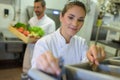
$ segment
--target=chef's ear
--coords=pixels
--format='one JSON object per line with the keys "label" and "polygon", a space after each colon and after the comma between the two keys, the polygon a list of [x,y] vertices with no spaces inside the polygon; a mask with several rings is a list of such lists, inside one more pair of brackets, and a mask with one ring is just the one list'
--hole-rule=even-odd
{"label": "chef's ear", "polygon": [[46,10],[46,6],[44,6],[44,12]]}

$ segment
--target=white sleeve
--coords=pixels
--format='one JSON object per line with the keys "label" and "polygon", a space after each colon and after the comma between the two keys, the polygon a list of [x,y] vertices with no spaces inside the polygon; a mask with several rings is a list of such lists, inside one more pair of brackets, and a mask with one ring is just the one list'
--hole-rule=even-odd
{"label": "white sleeve", "polygon": [[40,39],[36,42],[33,53],[33,55],[32,59],[31,64],[32,67],[30,68],[37,68],[36,65],[36,58],[47,50],[48,50],[48,48],[44,41]]}
{"label": "white sleeve", "polygon": [[88,50],[88,46],[86,41],[84,40],[83,44],[82,45],[82,50],[81,48],[82,52],[82,61],[80,62],[87,62],[88,60],[86,55]]}

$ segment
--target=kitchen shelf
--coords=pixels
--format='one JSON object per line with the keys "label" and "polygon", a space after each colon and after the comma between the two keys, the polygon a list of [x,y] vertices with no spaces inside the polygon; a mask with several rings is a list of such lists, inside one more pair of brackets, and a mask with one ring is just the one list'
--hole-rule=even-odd
{"label": "kitchen shelf", "polygon": [[110,26],[104,25],[103,24],[101,28],[103,28],[108,30],[117,31],[115,32],[120,32],[120,28],[118,27]]}
{"label": "kitchen shelf", "polygon": [[120,49],[120,43],[119,43],[112,41],[102,40],[98,40],[98,42],[107,46],[115,48],[116,50],[115,56],[118,56],[118,53]]}
{"label": "kitchen shelf", "polygon": [[[118,56],[118,53],[120,49],[120,42],[118,41],[113,40],[111,41],[103,40],[99,40],[98,39],[96,40],[96,44],[99,43],[104,44],[105,45],[116,49],[115,56]],[[102,28],[108,30],[115,31],[116,32],[120,32],[120,28],[118,27],[111,26],[103,25],[99,28]],[[95,37],[97,38],[98,38],[99,37]],[[99,32],[98,33],[99,35]]]}

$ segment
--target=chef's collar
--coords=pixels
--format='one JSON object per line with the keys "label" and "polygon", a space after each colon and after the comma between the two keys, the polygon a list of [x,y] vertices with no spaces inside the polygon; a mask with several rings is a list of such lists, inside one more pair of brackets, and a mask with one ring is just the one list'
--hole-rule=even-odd
{"label": "chef's collar", "polygon": [[[60,27],[57,31],[57,38],[61,44],[66,44],[66,42],[65,38],[61,35],[60,31]],[[70,43],[71,41],[73,37],[70,39]],[[68,42],[67,44],[69,44]]]}

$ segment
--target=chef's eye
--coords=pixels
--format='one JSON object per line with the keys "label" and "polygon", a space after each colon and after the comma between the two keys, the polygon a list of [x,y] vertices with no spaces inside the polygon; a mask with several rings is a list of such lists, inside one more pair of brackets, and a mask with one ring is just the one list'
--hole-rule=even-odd
{"label": "chef's eye", "polygon": [[39,7],[34,7],[34,9],[39,9]]}
{"label": "chef's eye", "polygon": [[84,19],[78,19],[79,22],[84,22]]}
{"label": "chef's eye", "polygon": [[72,16],[68,16],[68,18],[72,20],[74,18]]}

